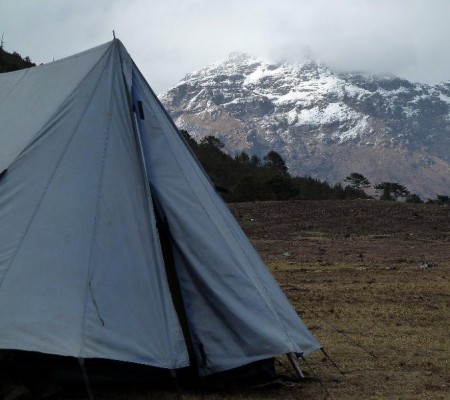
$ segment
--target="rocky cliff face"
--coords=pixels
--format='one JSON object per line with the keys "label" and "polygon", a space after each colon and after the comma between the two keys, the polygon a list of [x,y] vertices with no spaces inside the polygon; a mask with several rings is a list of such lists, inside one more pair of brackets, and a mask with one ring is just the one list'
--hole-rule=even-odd
{"label": "rocky cliff face", "polygon": [[310,61],[299,64],[271,64],[244,54],[235,53],[225,60],[188,75],[174,87],[159,96],[179,127],[188,130],[196,139],[210,134],[221,138],[229,152],[243,151],[261,156],[272,150],[279,152],[286,160],[291,174],[314,176],[332,183],[339,182],[352,172],[363,173],[373,184],[383,181],[397,182],[427,198],[450,193],[450,82],[434,86],[410,82],[396,77],[374,77],[361,74],[337,73],[323,65]]}

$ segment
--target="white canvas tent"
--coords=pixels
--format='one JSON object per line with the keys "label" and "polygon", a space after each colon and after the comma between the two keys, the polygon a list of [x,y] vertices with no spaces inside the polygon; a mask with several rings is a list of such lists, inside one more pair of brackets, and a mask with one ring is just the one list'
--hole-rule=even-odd
{"label": "white canvas tent", "polygon": [[[201,375],[205,375],[289,352],[307,354],[320,347],[284,295],[208,179],[120,41],[116,40],[62,60],[28,69],[0,75],[0,349],[15,349],[85,358],[102,358],[140,363],[175,370],[189,364],[187,337]],[[188,332],[183,332],[169,285],[156,222],[156,214],[169,231],[171,252]]]}

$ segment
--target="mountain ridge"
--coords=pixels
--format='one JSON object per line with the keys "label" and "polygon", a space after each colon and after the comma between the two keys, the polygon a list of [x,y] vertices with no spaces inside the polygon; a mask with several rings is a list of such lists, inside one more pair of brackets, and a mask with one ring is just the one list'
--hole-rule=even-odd
{"label": "mountain ridge", "polygon": [[435,85],[413,83],[398,77],[378,77],[366,74],[335,72],[326,66],[311,60],[296,64],[285,63],[273,64],[243,53],[232,53],[228,58],[186,75],[180,82],[159,97],[179,127],[188,131],[197,139],[210,135],[220,137],[229,152],[245,151],[260,156],[270,150],[278,151],[286,160],[291,173],[295,175],[308,175],[334,183],[341,181],[352,172],[364,173],[374,184],[380,181],[394,181],[407,185],[409,189],[429,197],[450,191],[450,81]]}

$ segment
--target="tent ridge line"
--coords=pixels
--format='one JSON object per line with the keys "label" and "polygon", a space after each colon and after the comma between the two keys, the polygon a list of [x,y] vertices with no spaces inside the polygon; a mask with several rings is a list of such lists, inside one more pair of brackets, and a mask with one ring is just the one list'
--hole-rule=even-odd
{"label": "tent ridge line", "polygon": [[[11,267],[14,262],[31,227],[50,185],[63,158],[66,153],[69,146],[72,141],[87,110],[88,109],[98,85],[98,80],[94,89],[75,127],[62,151],[60,156],[45,186],[42,194],[37,204],[21,238],[20,239],[8,265],[7,266],[3,275],[0,279],[0,290]],[[68,99],[72,96],[76,89],[76,87],[64,101],[62,106],[58,108],[58,109],[39,131],[39,132],[29,144],[24,148],[10,165],[8,168],[15,164],[20,157],[24,152],[27,149],[35,142],[42,132],[43,130],[57,114],[57,112],[63,108]],[[107,52],[105,53],[77,86],[77,89],[81,84],[100,62]],[[103,74],[107,64],[106,63],[100,75]]]}
{"label": "tent ridge line", "polygon": [[[112,103],[114,95],[114,87],[112,87],[109,102],[109,107],[108,122],[105,133],[105,140],[102,157],[101,168],[97,190],[96,204],[96,208],[93,224],[92,234],[89,254],[88,269],[86,276],[86,282],[83,306],[83,312],[81,322],[81,332],[79,357],[83,357],[85,345],[85,337],[86,319],[88,299],[88,294],[90,291],[100,322],[104,325],[103,319],[100,316],[99,309],[95,300],[91,284],[92,264],[94,243],[97,233],[98,221],[98,217],[100,206],[100,201],[102,197],[103,179],[105,166],[109,145],[111,121],[112,119]],[[102,77],[105,70],[109,62],[107,62],[102,73]],[[97,90],[99,79],[93,93],[94,94]],[[109,55],[110,59],[114,53],[112,50]],[[114,67],[113,76],[114,76],[116,72]],[[116,48],[115,45],[113,50]]]}
{"label": "tent ridge line", "polygon": [[48,63],[31,67],[32,68],[39,68],[49,64],[56,64],[70,60],[79,58],[84,55],[92,53],[98,50],[98,48],[103,46],[109,43],[110,45],[106,51],[105,50],[105,54],[108,52],[111,47],[112,43],[113,45],[114,40],[111,41],[103,43],[105,44],[100,45],[88,50],[83,51],[79,53],[56,60],[48,62]]}

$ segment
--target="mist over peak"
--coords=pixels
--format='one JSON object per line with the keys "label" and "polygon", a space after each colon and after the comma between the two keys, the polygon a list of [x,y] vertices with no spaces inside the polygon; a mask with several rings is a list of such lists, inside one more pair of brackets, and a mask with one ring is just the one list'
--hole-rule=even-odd
{"label": "mist over peak", "polygon": [[285,158],[291,174],[312,176],[333,183],[340,182],[352,172],[362,173],[374,182],[393,181],[406,185],[410,190],[431,198],[437,193],[447,193],[450,189],[450,85],[445,83],[434,85],[412,82],[396,76],[337,71],[311,59],[295,63],[273,63],[240,52],[188,75],[175,87],[159,96],[180,128],[185,129],[198,139],[208,135],[217,136],[224,142],[228,151],[234,153],[243,151],[260,156],[273,149]]}

